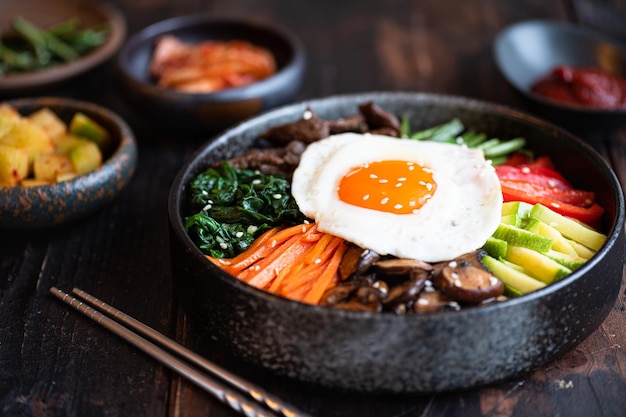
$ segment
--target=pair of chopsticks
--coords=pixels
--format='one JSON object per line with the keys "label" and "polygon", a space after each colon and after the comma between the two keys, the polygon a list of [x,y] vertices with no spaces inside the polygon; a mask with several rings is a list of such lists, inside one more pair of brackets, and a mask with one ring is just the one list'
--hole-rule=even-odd
{"label": "pair of chopsticks", "polygon": [[[75,297],[52,286],[50,292],[59,299],[133,345],[176,372],[185,377],[235,410],[248,417],[269,417],[273,416],[296,417],[308,417],[308,415],[286,404],[257,387],[200,356],[169,338],[113,307],[77,288],[72,290]],[[194,365],[202,369],[197,369]],[[232,388],[237,388],[240,392]]]}

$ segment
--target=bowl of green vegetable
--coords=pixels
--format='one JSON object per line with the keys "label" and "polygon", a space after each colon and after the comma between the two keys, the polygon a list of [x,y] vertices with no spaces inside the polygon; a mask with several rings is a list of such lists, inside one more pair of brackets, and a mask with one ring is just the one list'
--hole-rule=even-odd
{"label": "bowl of green vegetable", "polygon": [[[571,350],[599,326],[614,305],[621,284],[624,249],[624,200],[619,180],[603,158],[586,143],[554,125],[506,107],[465,98],[416,93],[380,92],[329,97],[292,104],[263,114],[232,127],[201,148],[179,172],[170,190],[169,209],[172,272],[175,291],[190,320],[205,328],[212,339],[241,358],[285,376],[335,389],[382,393],[420,393],[459,390],[521,376]],[[476,233],[463,233],[464,222],[490,222],[482,238],[454,251],[462,256],[433,253],[475,238]],[[407,187],[429,191],[419,207],[401,214],[403,191]],[[445,168],[469,191],[445,192]],[[471,183],[495,178],[484,195]],[[433,208],[437,207],[429,221],[409,221]],[[392,178],[369,170],[399,168]],[[478,216],[467,205],[472,198],[479,198]],[[446,163],[438,166],[434,154],[436,148]],[[351,188],[343,185],[353,177],[358,179]],[[494,212],[482,212],[493,204]]]}
{"label": "bowl of green vegetable", "polygon": [[5,0],[0,6],[0,94],[7,96],[46,89],[85,73],[104,63],[118,51],[124,41],[126,33],[126,21],[121,12],[110,3],[70,0],[60,0],[52,2],[44,0],[25,1],[15,0]]}

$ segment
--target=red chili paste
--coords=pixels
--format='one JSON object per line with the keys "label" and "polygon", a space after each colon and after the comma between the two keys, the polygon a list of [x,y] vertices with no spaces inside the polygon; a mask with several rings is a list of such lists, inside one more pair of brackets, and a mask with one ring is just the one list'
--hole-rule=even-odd
{"label": "red chili paste", "polygon": [[603,109],[611,109],[626,108],[626,81],[620,77],[598,68],[586,67],[579,67],[557,66],[545,77],[537,81],[532,87],[533,92],[552,100],[573,104]]}

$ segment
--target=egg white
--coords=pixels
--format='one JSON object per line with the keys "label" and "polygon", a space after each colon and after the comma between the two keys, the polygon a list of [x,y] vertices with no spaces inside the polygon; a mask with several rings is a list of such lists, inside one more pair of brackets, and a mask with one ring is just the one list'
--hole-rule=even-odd
{"label": "egg white", "polygon": [[[481,247],[498,226],[501,217],[502,199],[500,183],[493,167],[484,157],[482,151],[451,144],[393,138],[381,135],[345,133],[314,142],[307,147],[293,176],[292,193],[301,211],[317,223],[318,230],[341,237],[359,246],[373,250],[380,254],[433,262],[448,260]],[[338,185],[342,178],[351,168],[367,163],[384,160],[403,160],[415,162],[432,169],[437,188],[431,199],[416,212],[409,214],[396,214],[358,207],[341,201],[338,195]]]}

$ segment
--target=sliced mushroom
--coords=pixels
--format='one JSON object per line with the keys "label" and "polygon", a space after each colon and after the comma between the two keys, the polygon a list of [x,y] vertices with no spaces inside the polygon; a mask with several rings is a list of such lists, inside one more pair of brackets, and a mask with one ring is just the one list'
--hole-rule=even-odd
{"label": "sliced mushroom", "polygon": [[412,270],[427,271],[431,271],[434,267],[430,264],[422,261],[411,259],[392,258],[378,261],[374,264],[376,271],[386,275],[408,275]]}
{"label": "sliced mushroom", "polygon": [[345,253],[340,264],[338,272],[340,280],[345,280],[351,276],[364,274],[380,257],[377,253],[371,250],[361,248],[357,246],[351,246]]}
{"label": "sliced mushroom", "polygon": [[459,310],[460,308],[459,304],[455,301],[451,299],[441,292],[436,290],[432,291],[423,291],[413,305],[413,311],[420,314],[434,312],[448,309],[451,310]]}
{"label": "sliced mushroom", "polygon": [[424,288],[427,278],[427,273],[422,274],[415,274],[413,278],[401,284],[395,286],[391,288],[388,295],[384,300],[383,305],[384,309],[395,311],[403,304],[406,308],[407,303],[411,303],[417,299]]}
{"label": "sliced mushroom", "polygon": [[360,286],[357,282],[347,282],[345,283],[341,283],[325,291],[320,301],[320,305],[333,305],[344,302],[350,299]]}
{"label": "sliced mushroom", "polygon": [[451,298],[463,303],[479,303],[490,298],[498,297],[504,293],[504,284],[481,265],[480,258],[485,252],[480,251],[475,251],[449,262],[439,269],[433,278],[433,285]]}

